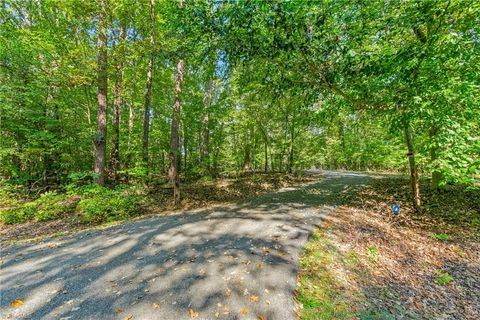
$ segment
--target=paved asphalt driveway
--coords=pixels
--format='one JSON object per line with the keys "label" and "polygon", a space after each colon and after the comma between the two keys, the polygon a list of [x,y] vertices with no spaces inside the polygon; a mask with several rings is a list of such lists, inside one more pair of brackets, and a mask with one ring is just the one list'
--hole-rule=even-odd
{"label": "paved asphalt driveway", "polygon": [[[49,239],[38,243],[4,247],[1,251],[0,297],[1,319],[173,319],[294,319],[294,292],[300,252],[312,231],[338,202],[338,193],[349,192],[368,181],[368,177],[359,174],[331,172],[326,174],[317,182],[272,193],[242,204],[216,207],[163,217],[156,217],[128,223],[103,230],[82,232],[70,237]],[[15,299],[23,299],[23,305],[13,310],[11,303]]]}

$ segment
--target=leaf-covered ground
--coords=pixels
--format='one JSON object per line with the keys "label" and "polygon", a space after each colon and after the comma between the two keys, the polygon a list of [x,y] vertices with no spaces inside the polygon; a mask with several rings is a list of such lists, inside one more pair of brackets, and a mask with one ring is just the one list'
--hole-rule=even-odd
{"label": "leaf-covered ground", "polygon": [[[172,190],[166,185],[153,185],[148,186],[138,185],[112,189],[85,186],[74,189],[70,192],[52,192],[36,198],[29,198],[20,190],[13,190],[11,186],[4,187],[12,192],[2,194],[2,204],[0,208],[0,242],[7,242],[69,232],[103,224],[151,215],[172,213],[178,211],[196,209],[218,204],[237,202],[285,187],[312,180],[312,178],[299,176],[269,173],[265,174],[246,174],[241,176],[211,180],[200,180],[182,183],[182,200],[180,206],[174,206],[172,198]],[[7,214],[15,222],[6,224]],[[25,217],[27,212],[31,212],[31,216]]]}
{"label": "leaf-covered ground", "polygon": [[[423,186],[424,208],[419,212],[414,212],[409,203],[409,186],[407,178],[386,178],[377,180],[358,194],[346,200],[346,204],[333,211],[323,226],[314,235],[306,247],[301,259],[301,272],[298,282],[297,299],[299,303],[299,316],[304,319],[480,319],[480,214],[480,195],[478,190],[467,191],[460,187],[448,187],[439,191],[430,191],[427,185]],[[393,217],[390,207],[393,202],[401,205],[401,214]]]}

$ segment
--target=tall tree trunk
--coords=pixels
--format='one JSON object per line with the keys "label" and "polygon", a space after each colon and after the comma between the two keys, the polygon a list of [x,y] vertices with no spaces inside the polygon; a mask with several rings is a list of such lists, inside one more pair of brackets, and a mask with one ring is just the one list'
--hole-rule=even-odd
{"label": "tall tree trunk", "polygon": [[[169,164],[168,175],[170,183],[173,185],[173,196],[175,205],[179,205],[181,198],[180,190],[179,167],[179,161],[178,157],[179,149],[179,127],[181,116],[181,94],[184,76],[184,64],[185,64],[182,47],[180,49],[180,56],[176,68],[175,79],[174,102],[171,125],[170,147],[169,158]],[[180,0],[179,8],[183,8],[183,0]]]}
{"label": "tall tree trunk", "polygon": [[155,27],[154,4],[154,0],[150,0],[150,33],[151,31],[150,40],[150,52],[148,65],[147,70],[147,77],[145,93],[144,106],[143,133],[143,141],[142,156],[144,164],[148,169],[149,158],[148,154],[149,142],[150,120],[151,106],[151,100],[153,79],[154,63],[154,52],[155,40],[154,33]]}
{"label": "tall tree trunk", "polygon": [[178,61],[176,69],[175,84],[175,97],[172,115],[171,128],[171,134],[170,145],[168,177],[170,182],[174,188],[174,202],[177,206],[180,202],[180,185],[178,168],[179,134],[179,125],[181,113],[181,93],[183,81],[184,65],[184,60],[182,56]]}
{"label": "tall tree trunk", "polygon": [[202,168],[205,172],[210,172],[209,151],[209,124],[210,108],[212,96],[212,79],[207,79],[205,86],[205,93],[203,98],[204,110],[202,121],[201,141],[200,148],[200,160]]}
{"label": "tall tree trunk", "polygon": [[413,200],[413,204],[415,209],[419,209],[421,205],[420,191],[418,173],[415,160],[414,147],[413,135],[413,131],[410,125],[407,125],[405,129],[405,134],[408,151],[409,165],[410,169],[411,181]]}
{"label": "tall tree trunk", "polygon": [[[188,151],[187,134],[187,130],[186,126],[182,124],[183,132],[183,137],[182,141],[183,145],[183,152],[184,156],[183,171],[185,172],[185,176],[187,173],[187,164],[188,158],[187,160],[188,154],[187,156]],[[182,168],[179,168],[179,170],[182,170]]]}
{"label": "tall tree trunk", "polygon": [[113,124],[112,147],[110,163],[111,174],[111,178],[116,184],[118,179],[117,172],[120,162],[119,138],[120,134],[120,119],[123,100],[122,94],[123,86],[123,70],[124,48],[126,36],[126,32],[124,22],[120,23],[119,38],[119,48],[115,68],[116,75],[114,91],[113,114]]}
{"label": "tall tree trunk", "polygon": [[[434,166],[436,166],[436,163],[435,163],[438,158],[438,140],[436,136],[437,136],[438,132],[438,127],[434,125],[432,125],[430,132],[430,137],[432,141],[432,144],[430,150],[430,159]],[[442,172],[437,168],[435,167],[432,172],[431,181],[431,188],[436,191],[439,187],[440,183],[443,178]]]}
{"label": "tall tree trunk", "polygon": [[268,141],[266,137],[265,136],[264,147],[264,172],[267,173],[268,171]]}
{"label": "tall tree trunk", "polygon": [[[418,173],[415,161],[414,152],[413,131],[409,123],[406,125],[405,132],[408,151],[411,180],[412,189],[413,197],[413,204],[415,209],[419,209],[421,205],[420,191],[418,177]],[[426,44],[428,40],[426,35],[418,28],[414,26],[413,30],[418,39],[422,45]],[[419,73],[420,63],[414,67],[412,74],[412,83],[415,83],[415,81],[418,77]],[[413,86],[413,87],[415,91],[416,86]]]}
{"label": "tall tree trunk", "polygon": [[106,24],[105,17],[106,5],[105,0],[99,0],[98,25],[98,36],[97,40],[98,52],[97,59],[98,93],[97,98],[98,102],[97,125],[97,132],[95,136],[95,164],[94,171],[96,175],[96,183],[100,185],[105,185],[105,161],[106,145],[107,123],[107,45]]}
{"label": "tall tree trunk", "polygon": [[[129,168],[132,166],[134,154],[133,155],[133,150],[134,144],[133,146],[134,139],[133,135],[135,112],[134,107],[134,103],[137,91],[137,82],[134,76],[131,86],[132,86],[130,100],[126,103],[128,107],[128,129],[127,146],[127,150],[125,159],[124,164],[125,168]],[[133,70],[136,70],[137,66],[137,59],[133,59],[132,66]],[[128,180],[128,173],[127,178]]]}
{"label": "tall tree trunk", "polygon": [[128,104],[128,129],[127,148],[128,152],[127,153],[126,162],[125,166],[128,167],[132,164],[133,153],[132,150],[133,145],[132,144],[133,137],[134,117],[134,106],[131,100]]}

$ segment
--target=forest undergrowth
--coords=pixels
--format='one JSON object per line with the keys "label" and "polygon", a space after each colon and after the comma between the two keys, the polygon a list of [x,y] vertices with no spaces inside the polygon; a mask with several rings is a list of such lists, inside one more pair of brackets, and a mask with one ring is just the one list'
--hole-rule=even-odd
{"label": "forest undergrowth", "polygon": [[[343,205],[333,211],[325,223],[314,235],[303,252],[297,292],[298,315],[303,319],[480,319],[480,306],[478,298],[480,291],[480,191],[475,189],[466,190],[460,186],[446,186],[443,190],[433,191],[424,182],[423,209],[415,212],[410,204],[409,183],[406,178],[383,178],[375,181],[356,195],[350,195]],[[401,205],[401,212],[399,216],[392,215],[391,206],[394,202]]]}
{"label": "forest undergrowth", "polygon": [[40,194],[34,193],[21,186],[16,186],[3,182],[0,186],[0,234],[1,242],[7,242],[69,232],[94,226],[105,225],[148,215],[165,214],[211,206],[216,204],[236,202],[265,193],[312,180],[314,178],[298,175],[288,175],[277,173],[247,173],[215,179],[210,177],[197,180],[184,181],[182,191],[182,202],[176,206],[173,201],[172,189],[167,183],[155,182],[147,184],[142,182],[120,185],[114,188],[104,187],[88,183],[83,185],[71,184],[63,188],[54,189]]}

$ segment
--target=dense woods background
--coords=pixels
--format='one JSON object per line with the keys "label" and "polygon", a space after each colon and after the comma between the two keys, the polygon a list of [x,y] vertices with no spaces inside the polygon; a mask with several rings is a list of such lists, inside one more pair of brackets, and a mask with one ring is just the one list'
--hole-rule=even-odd
{"label": "dense woods background", "polygon": [[[224,317],[284,318],[294,307],[279,301],[294,301],[298,319],[480,319],[480,29],[480,0],[0,0],[0,247],[1,251],[0,312],[6,318],[100,318],[104,315],[126,319],[151,318],[205,318]],[[140,216],[154,218],[96,231],[96,227]],[[345,169],[368,174],[328,172],[306,169]],[[293,187],[285,193],[272,193],[285,186]],[[33,244],[10,245],[28,238]],[[296,255],[311,234],[302,255]],[[181,211],[184,216],[164,217]]]}
{"label": "dense woods background", "polygon": [[416,206],[420,204],[416,171],[430,176],[433,189],[448,183],[461,183],[473,186],[480,171],[480,135],[479,89],[480,69],[479,2],[464,0],[438,1],[218,1],[129,0],[67,1],[2,0],[0,22],[0,173],[3,178],[34,190],[44,191],[78,181],[94,181],[112,186],[134,180],[170,181],[176,188],[176,201],[182,180],[248,171],[296,171],[313,167],[359,170],[411,171]]}

